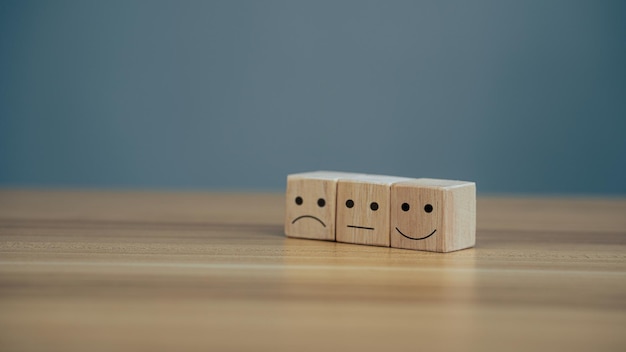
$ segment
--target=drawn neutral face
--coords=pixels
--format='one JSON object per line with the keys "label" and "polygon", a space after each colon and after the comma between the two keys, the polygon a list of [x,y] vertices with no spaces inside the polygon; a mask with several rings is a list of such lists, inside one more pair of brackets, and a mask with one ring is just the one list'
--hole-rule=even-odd
{"label": "drawn neutral face", "polygon": [[443,216],[442,212],[443,194],[440,189],[426,187],[403,185],[393,185],[391,192],[391,220],[390,227],[392,240],[405,242],[409,241],[422,242],[424,247],[428,247],[436,244],[438,232],[442,231],[442,222]]}
{"label": "drawn neutral face", "polygon": [[340,181],[338,185],[337,198],[337,241],[342,242],[389,246],[389,185],[374,184],[364,182]]}
{"label": "drawn neutral face", "polygon": [[[373,221],[369,221],[371,217],[362,216],[364,211],[367,212],[367,208],[373,212],[379,211],[379,203],[375,200],[369,203],[367,201],[363,202],[357,199],[360,204],[355,203],[352,198],[348,198],[344,203],[346,208],[352,210],[356,204],[357,208],[353,210],[356,213],[361,213],[355,216],[352,216],[346,225],[347,228],[358,230],[374,231],[375,229]],[[345,213],[349,213],[351,210],[345,210]],[[365,226],[370,225],[372,226]]]}
{"label": "drawn neutral face", "polygon": [[285,226],[286,232],[289,236],[306,238],[334,240],[335,236],[334,224],[336,189],[336,185],[335,181],[322,180],[296,180],[288,183],[286,194],[286,213]]}

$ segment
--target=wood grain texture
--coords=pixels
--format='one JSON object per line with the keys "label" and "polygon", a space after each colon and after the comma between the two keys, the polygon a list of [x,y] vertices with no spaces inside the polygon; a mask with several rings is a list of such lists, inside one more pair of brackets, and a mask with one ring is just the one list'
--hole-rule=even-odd
{"label": "wood grain texture", "polygon": [[283,235],[284,194],[224,194],[136,192],[0,191],[0,351],[169,350],[347,350],[370,351],[393,350],[494,350],[624,351],[626,342],[626,199],[557,199],[479,197],[476,248],[446,254],[288,238]]}

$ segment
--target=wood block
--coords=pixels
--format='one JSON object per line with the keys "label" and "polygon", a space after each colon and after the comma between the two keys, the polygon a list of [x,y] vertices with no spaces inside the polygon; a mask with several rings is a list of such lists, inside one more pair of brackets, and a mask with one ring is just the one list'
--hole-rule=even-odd
{"label": "wood block", "polygon": [[335,241],[335,224],[337,183],[340,179],[354,177],[361,174],[324,171],[311,172],[287,175],[286,199],[285,234],[290,237]]}
{"label": "wood block", "polygon": [[336,241],[341,242],[390,247],[390,242],[389,222],[390,218],[390,188],[393,183],[408,180],[407,178],[373,175],[365,175],[360,177],[339,180],[337,188],[337,222]]}
{"label": "wood block", "polygon": [[409,181],[397,183],[391,186],[391,216],[390,220],[391,242],[391,247],[439,252],[449,252],[475,246],[476,218],[476,188],[475,183],[471,182],[431,179],[416,179]]}

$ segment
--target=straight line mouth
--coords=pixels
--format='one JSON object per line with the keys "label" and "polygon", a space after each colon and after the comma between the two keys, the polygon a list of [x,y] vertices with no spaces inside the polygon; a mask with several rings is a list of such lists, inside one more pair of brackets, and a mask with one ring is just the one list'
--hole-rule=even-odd
{"label": "straight line mouth", "polygon": [[347,225],[348,228],[354,228],[370,230],[374,230],[374,228],[372,227],[367,227],[351,225]]}

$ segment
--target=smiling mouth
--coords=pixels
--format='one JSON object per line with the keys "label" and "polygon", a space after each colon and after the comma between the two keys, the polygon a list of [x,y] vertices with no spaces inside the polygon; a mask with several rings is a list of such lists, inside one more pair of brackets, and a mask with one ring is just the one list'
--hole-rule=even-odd
{"label": "smiling mouth", "polygon": [[292,221],[292,225],[293,224],[297,221],[304,218],[311,218],[316,220],[321,223],[323,227],[327,227],[326,226],[323,221],[318,218],[311,215],[303,215],[296,218]]}
{"label": "smiling mouth", "polygon": [[416,238],[411,237],[406,235],[403,233],[396,227],[395,229],[403,236],[406,238],[413,240],[423,240],[428,238],[432,236],[436,231],[436,229],[428,235],[424,237]]}
{"label": "smiling mouth", "polygon": [[367,227],[351,225],[347,225],[348,228],[354,228],[370,230],[374,230],[374,228],[372,227]]}

